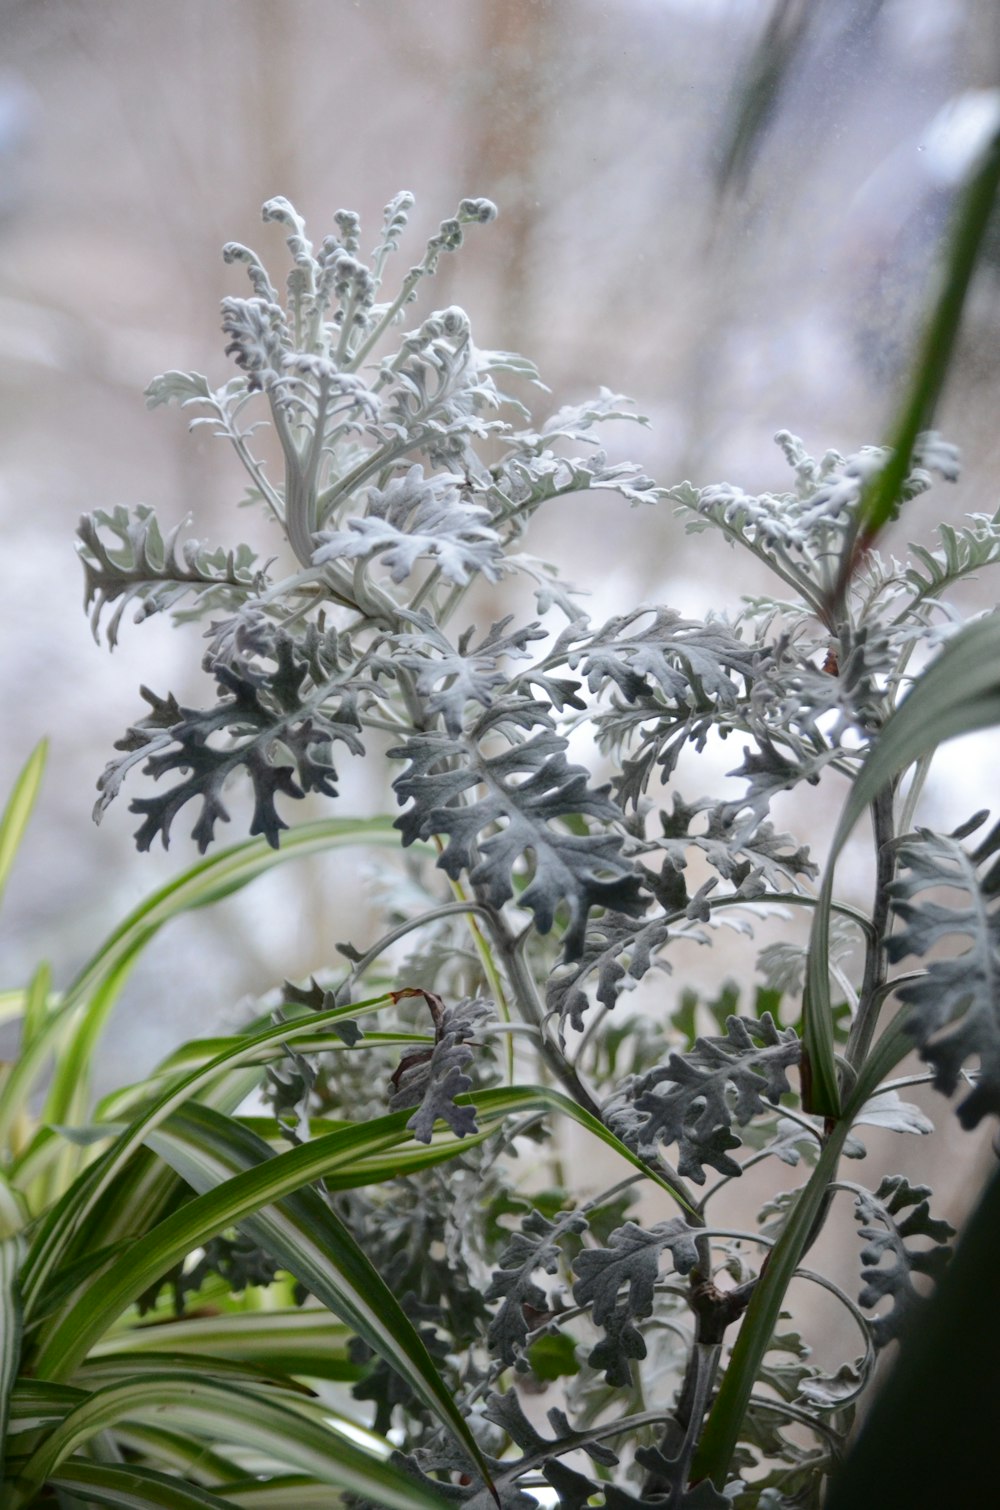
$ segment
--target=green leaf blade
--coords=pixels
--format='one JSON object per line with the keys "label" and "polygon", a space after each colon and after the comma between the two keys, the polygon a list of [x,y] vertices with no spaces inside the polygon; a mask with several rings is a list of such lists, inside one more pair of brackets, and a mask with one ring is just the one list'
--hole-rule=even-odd
{"label": "green leaf blade", "polygon": [[20,1299],[18,1277],[24,1241],[17,1234],[0,1238],[0,1482],[2,1484],[11,1394],[18,1375],[22,1343],[23,1319]]}
{"label": "green leaf blade", "polygon": [[152,1417],[214,1439],[239,1444],[271,1455],[279,1462],[303,1470],[332,1486],[375,1498],[379,1504],[404,1509],[442,1510],[443,1498],[432,1494],[388,1464],[361,1450],[339,1433],[258,1392],[221,1385],[192,1372],[189,1378],[157,1377],[110,1386],[89,1396],[43,1441],[24,1466],[15,1488],[14,1506],[25,1505],[74,1450],[119,1420]]}
{"label": "green leaf blade", "polygon": [[39,793],[48,753],[48,741],[42,740],[33,750],[17,778],[0,819],[0,900]]}
{"label": "green leaf blade", "polygon": [[967,295],[982,253],[984,238],[1000,192],[1000,130],[995,130],[964,190],[954,216],[940,290],[930,314],[907,392],[895,424],[889,460],[861,501],[854,530],[845,551],[833,597],[841,597],[862,553],[871,546],[887,523],[895,516],[919,435],[929,427],[951,366]]}
{"label": "green leaf blade", "polygon": [[810,1109],[827,1117],[840,1115],[840,1095],[834,1052],[828,966],[835,863],[857,822],[877,794],[891,785],[908,766],[948,740],[1000,724],[1000,616],[992,615],[965,625],[947,643],[888,720],[860,770],[844,806],[834,837],[812,924],[803,1011],[803,1036],[812,1076]]}

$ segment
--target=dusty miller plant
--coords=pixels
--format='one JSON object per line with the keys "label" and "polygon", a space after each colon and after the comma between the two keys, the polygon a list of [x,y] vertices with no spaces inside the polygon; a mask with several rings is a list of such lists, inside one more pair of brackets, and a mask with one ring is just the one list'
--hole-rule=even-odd
{"label": "dusty miller plant", "polygon": [[[253,794],[249,828],[276,846],[299,799],[336,796],[344,761],[387,761],[406,861],[375,888],[385,931],[343,946],[327,977],[285,989],[268,1003],[278,1024],[391,987],[395,1049],[358,1024],[341,1026],[336,1054],[294,1052],[270,1072],[268,1096],[290,1143],[308,1142],[317,1118],[361,1120],[406,1108],[413,1140],[446,1140],[438,1166],[327,1198],[399,1296],[483,1448],[478,1467],[370,1346],[357,1394],[417,1480],[452,1504],[530,1506],[540,1485],[566,1506],[817,1506],[881,1351],[910,1324],[953,1236],[924,1187],[883,1171],[863,1182],[842,1172],[842,1157],[863,1158],[865,1124],[922,1136],[932,1125],[899,1091],[922,1078],[951,1095],[967,1128],[1000,1109],[997,905],[1000,835],[981,812],[951,835],[914,826],[926,766],[998,638],[992,617],[962,627],[947,595],[963,578],[1000,560],[1000,517],[975,516],[900,560],[857,548],[858,500],[889,459],[877,448],[813,459],[791,434],[776,437],[792,473],[788,492],[751,496],[733,486],[663,488],[598,448],[599,427],[633,412],[611,392],[536,422],[525,404],[539,380],[523,357],[476,348],[463,310],[450,306],[398,331],[440,260],[495,211],[486,200],[465,200],[390,296],[382,282],[413,202],[403,193],[390,202],[372,258],[363,260],[358,217],[343,211],[319,248],[285,199],[263,207],[286,231],[293,266],[280,290],[253,251],[231,243],[223,255],[248,273],[251,294],[223,300],[223,330],[237,373],[217,388],[201,375],[169,371],[149,386],[149,405],[175,403],[230,444],[259,503],[283,534],[273,562],[162,532],[151,509],[96,511],[79,528],[92,624],[113,646],[125,609],[202,621],[207,697],[191,708],[155,687],[100,781],[100,814],[128,779],[149,778],[132,802],[140,850],[184,824],[205,851],[243,789]],[[673,508],[692,533],[714,533],[773,573],[775,593],[699,619],[650,603],[593,623],[580,596],[524,547],[536,511],[588,489],[608,494],[608,507]],[[759,917],[784,919],[785,937],[759,951],[757,986],[712,993],[665,979],[680,944],[707,944],[728,919],[750,940]],[[847,792],[827,871],[771,814],[778,795],[822,782],[826,807]],[[791,1283],[834,1296],[844,1319],[842,1367],[821,1371],[785,1306]],[[832,867],[864,810],[871,812],[875,884],[867,910],[836,898]],[[622,1161],[603,1193],[575,1192],[558,1134],[572,1117]],[[266,1282],[281,1260],[234,1232],[187,1273],[190,1289],[213,1264],[236,1283]],[[857,1224],[857,1282],[848,1289],[809,1267],[808,1253],[825,1223]],[[738,796],[677,789],[694,751],[729,738]],[[953,448],[924,435],[898,502],[958,473]],[[733,1216],[732,1195],[760,1168],[774,1170],[756,1224]],[[536,612],[483,617],[483,602],[526,601],[513,579],[528,583]],[[593,770],[568,753],[570,734],[589,727]],[[630,1014],[627,995],[654,970],[660,985]],[[639,544],[642,519],[617,516],[612,531]],[[895,1066],[914,1047],[928,1068],[893,1079]]]}

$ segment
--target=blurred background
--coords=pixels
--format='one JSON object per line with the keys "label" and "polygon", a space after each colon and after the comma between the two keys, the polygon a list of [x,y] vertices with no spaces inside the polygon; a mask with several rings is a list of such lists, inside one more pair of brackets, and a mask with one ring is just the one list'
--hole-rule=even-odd
{"label": "blurred background", "polygon": [[[124,727],[143,713],[137,684],[200,700],[197,630],[126,623],[113,658],[92,642],[72,537],[81,511],[147,502],[167,527],[190,513],[195,537],[228,546],[246,538],[267,552],[267,524],[232,510],[244,486],[226,450],[174,410],[146,411],[141,392],[152,376],[172,367],[228,377],[217,307],[225,292],[246,292],[242,270],[222,265],[221,244],[238,239],[284,267],[281,229],[259,224],[261,201],[280,192],[294,201],[319,242],[341,206],[359,211],[373,244],[384,203],[402,187],[418,196],[402,266],[466,194],[492,197],[502,211],[495,226],[474,228],[419,310],[458,301],[469,310],[479,346],[519,349],[535,359],[552,391],[539,412],[585,397],[602,384],[632,397],[651,425],[608,430],[611,457],[638,459],[659,483],[735,481],[749,490],[787,486],[788,472],[771,436],[786,426],[816,454],[885,440],[953,194],[993,107],[1000,39],[996,0],[850,0],[828,6],[795,61],[745,180],[716,191],[725,130],[755,43],[776,12],[762,0],[178,0],[0,0],[0,624],[1,792],[43,734],[52,740],[47,784],[8,894],[0,935],[3,984],[21,984],[44,956],[63,984],[125,910],[197,856],[179,833],[169,854],[136,855],[126,796],[93,828],[94,784]],[[105,1085],[134,1077],[187,1036],[240,1022],[245,998],[335,962],[333,941],[364,933],[363,860],[283,868],[221,908],[174,923],[137,968],[104,1053]],[[688,540],[668,509],[634,513],[608,495],[566,501],[532,548],[559,557],[571,582],[598,584],[593,612],[651,599],[700,615],[760,586],[704,535]],[[978,279],[939,425],[964,453],[963,483],[916,502],[896,537],[897,549],[941,518],[998,508],[998,255]],[[996,790],[994,739],[945,762],[928,798],[939,823],[963,820],[970,780]],[[351,770],[344,799],[373,813],[386,806],[386,771]],[[996,600],[988,579],[974,608]]]}

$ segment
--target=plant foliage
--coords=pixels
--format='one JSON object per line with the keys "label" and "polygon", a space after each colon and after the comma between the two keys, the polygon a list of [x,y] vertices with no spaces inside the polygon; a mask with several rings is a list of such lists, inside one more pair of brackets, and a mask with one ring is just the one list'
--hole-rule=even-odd
{"label": "plant foliage", "polygon": [[[186,823],[203,855],[234,815],[250,837],[202,861],[127,918],[61,994],[44,971],[4,1001],[23,1023],[21,1057],[0,1086],[4,1157],[0,1195],[0,1423],[14,1510],[56,1493],[109,1504],[450,1505],[527,1510],[543,1488],[565,1506],[785,1509],[819,1503],[881,1349],[906,1332],[947,1260],[951,1227],[930,1214],[930,1190],[881,1173],[869,1187],[840,1179],[840,1159],[866,1157],[858,1126],[922,1137],[932,1125],[890,1077],[914,1044],[945,1095],[967,1082],[958,1116],[970,1127],[999,1109],[995,830],[971,843],[984,815],[945,837],[912,825],[922,777],[940,739],[1000,720],[1000,620],[986,615],[965,626],[947,594],[1000,559],[1000,516],[976,516],[898,561],[869,549],[885,518],[871,509],[894,475],[893,508],[958,470],[954,449],[929,432],[905,446],[814,457],[787,431],[776,438],[794,477],[788,490],[753,494],[731,485],[661,487],[597,445],[601,426],[635,416],[611,391],[543,419],[530,412],[541,385],[525,358],[475,346],[466,313],[451,306],[400,329],[440,261],[495,212],[486,200],[464,200],[391,295],[383,284],[413,203],[406,193],[389,202],[372,259],[361,260],[358,217],[344,210],[318,247],[287,200],[263,208],[285,235],[292,266],[282,284],[246,246],[226,246],[251,288],[222,302],[228,379],[169,371],[146,390],[149,405],[175,404],[228,443],[281,541],[266,564],[246,545],[210,549],[141,509],[97,511],[79,526],[90,623],[113,646],[128,610],[201,622],[206,695],[196,707],[154,690],[99,781],[98,818],[129,783],[140,850]],[[265,998],[242,1033],[182,1046],[145,1080],[92,1105],[86,1077],[92,1051],[135,956],[161,925],[296,855],[396,837],[403,855],[378,881],[375,936],[342,944],[324,975]],[[523,542],[536,511],[596,488],[612,509],[671,506],[694,535],[713,534],[772,573],[775,592],[698,619],[662,604],[638,604],[600,623]],[[740,950],[777,919],[783,934],[759,950],[760,983],[706,992],[670,977],[728,924]],[[369,821],[348,813],[288,826],[305,797],[338,802],[343,762],[385,754],[397,811]],[[832,1294],[846,1326],[843,1366],[822,1374],[784,1308],[792,1282]],[[806,1265],[840,1190],[851,1194],[863,1244],[855,1294]],[[863,911],[834,895],[835,859],[866,808],[873,820],[875,900]],[[817,788],[842,812],[826,867],[786,826],[787,795]],[[735,796],[683,795],[701,750],[732,738]],[[42,764],[33,758],[0,823],[0,885],[25,827]],[[726,1201],[735,1180],[760,1193],[758,1222],[735,1224]],[[515,579],[527,584],[534,612],[483,612]],[[528,1418],[526,1395],[549,1392],[548,1433]],[[265,463],[260,426],[270,426],[281,468]]]}

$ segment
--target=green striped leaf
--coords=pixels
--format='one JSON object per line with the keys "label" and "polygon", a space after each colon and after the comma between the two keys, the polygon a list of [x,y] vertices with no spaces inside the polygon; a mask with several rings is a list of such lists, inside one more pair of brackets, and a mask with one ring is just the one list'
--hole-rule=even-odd
{"label": "green striped leaf", "polygon": [[[105,1353],[100,1358],[88,1358],[74,1373],[74,1383],[90,1392],[107,1385],[155,1374],[161,1378],[180,1373],[187,1378],[194,1371],[201,1377],[224,1381],[229,1379],[250,1384],[272,1383],[286,1389],[299,1388],[310,1394],[305,1386],[299,1386],[251,1359],[236,1361],[217,1356],[201,1354],[175,1355],[169,1350],[170,1336],[161,1336],[161,1350],[145,1352],[118,1351]],[[170,1328],[157,1327],[158,1331],[169,1333]]]}
{"label": "green striped leaf", "polygon": [[[97,1285],[92,1277],[64,1301],[54,1319],[41,1325],[32,1365],[41,1377],[66,1377],[82,1360],[91,1345],[139,1294],[192,1250],[232,1225],[239,1224],[328,1308],[341,1317],[402,1376],[413,1391],[457,1437],[488,1481],[488,1470],[464,1420],[411,1321],[349,1232],[316,1192],[301,1185],[345,1163],[359,1150],[379,1151],[395,1141],[408,1140],[404,1113],[324,1138],[272,1158],[268,1146],[234,1121],[200,1106],[175,1114],[175,1126],[187,1133],[185,1158],[176,1157],[176,1167],[202,1194],[163,1221],[148,1234],[117,1254]],[[173,1156],[177,1140],[162,1137],[163,1152]]]}
{"label": "green striped leaf", "polygon": [[192,1375],[189,1379],[154,1377],[107,1387],[90,1396],[69,1413],[25,1463],[17,1480],[10,1488],[9,1510],[21,1510],[79,1447],[120,1420],[154,1419],[218,1441],[244,1445],[337,1488],[348,1490],[400,1510],[442,1510],[446,1502],[387,1463],[362,1451],[341,1434],[272,1398],[229,1383],[224,1385]]}
{"label": "green striped leaf", "polygon": [[23,1025],[17,1060],[11,1067],[0,1089],[0,1145],[9,1155],[13,1152],[14,1130],[25,1116],[36,1091],[39,1080],[47,1073],[59,1035],[47,1032],[48,1024],[53,1021],[53,1004],[59,1000],[51,991],[51,978],[49,966],[43,963],[36,971],[23,998]]}
{"label": "green striped leaf", "polygon": [[60,999],[52,992],[51,967],[44,961],[36,970],[29,985],[25,1000],[21,1040],[19,1048],[19,1055],[23,1053],[43,1027],[49,1011]]}
{"label": "green striped leaf", "polygon": [[84,1398],[85,1392],[74,1386],[22,1375],[16,1383],[10,1397],[10,1419],[21,1431],[32,1431],[51,1423],[60,1420]]}
{"label": "green striped leaf", "polygon": [[813,1080],[809,1110],[825,1116],[839,1116],[840,1098],[834,1052],[829,976],[830,922],[835,863],[854,827],[873,799],[914,762],[947,740],[1000,724],[1000,616],[992,615],[965,625],[945,645],[886,723],[851,788],[834,836],[812,924],[803,1009],[803,1037]]}
{"label": "green striped leaf", "polygon": [[326,852],[335,847],[380,844],[398,848],[398,836],[389,817],[360,820],[328,819],[302,825],[283,836],[280,849],[274,850],[261,838],[244,841],[200,861],[156,891],[125,918],[83,968],[67,995],[84,995],[121,962],[134,956],[135,952],[168,921],[186,911],[197,909],[228,897],[274,867],[289,860]]}
{"label": "green striped leaf", "polygon": [[[279,1155],[234,1120],[220,1117],[206,1107],[192,1106],[174,1114],[168,1127],[149,1134],[165,1157],[202,1194],[116,1257],[99,1286],[90,1281],[64,1300],[56,1317],[40,1326],[35,1366],[42,1376],[66,1376],[136,1296],[189,1251],[238,1222],[328,1307],[339,1315],[405,1378],[414,1391],[465,1441],[465,1428],[418,1336],[395,1299],[342,1224],[314,1191],[300,1188],[311,1179],[341,1176],[340,1184],[363,1183],[369,1177],[362,1160],[404,1143],[421,1162],[457,1153],[467,1145],[446,1132],[429,1148],[413,1148],[404,1111],[323,1137]],[[468,1098],[486,1122],[513,1114],[543,1109],[562,1110],[620,1152],[633,1167],[643,1169],[642,1162],[594,1119],[561,1094],[539,1087],[515,1089],[503,1087]]]}
{"label": "green striped leaf", "polygon": [[[357,1004],[310,1015],[298,1022],[282,1024],[249,1035],[174,1083],[84,1174],[43,1219],[24,1263],[23,1292],[26,1309],[31,1313],[55,1264],[66,1262],[73,1238],[86,1224],[107,1190],[114,1186],[151,1131],[191,1097],[202,1095],[222,1078],[252,1066],[260,1066],[259,1075],[270,1058],[280,1057],[282,1044],[313,1035],[343,1019],[361,1017],[383,1008],[390,999],[384,995]],[[257,1076],[253,1075],[239,1082],[239,1098],[251,1091]]]}
{"label": "green striped leaf", "polygon": [[23,1196],[9,1181],[4,1172],[0,1168],[0,1241],[4,1241],[22,1231],[28,1223],[30,1218]]}
{"label": "green striped leaf", "polygon": [[26,994],[23,989],[5,989],[0,992],[0,1023],[14,1021],[23,1016]]}
{"label": "green striped leaf", "polygon": [[853,1121],[884,1079],[907,1052],[911,1045],[898,1019],[885,1032],[865,1062],[841,1120],[832,1128],[810,1177],[798,1197],[760,1275],[738,1333],[723,1380],[703,1430],[692,1469],[692,1481],[710,1477],[720,1489],[724,1486],[758,1373],[778,1325],[788,1286],[799,1266],[828,1196]]}
{"label": "green striped leaf", "polygon": [[[141,1461],[179,1476],[183,1481],[214,1490],[243,1480],[246,1470],[216,1446],[211,1446],[202,1438],[147,1423],[126,1421],[116,1424],[113,1439],[122,1452],[129,1454],[137,1461]],[[330,1492],[327,1485],[325,1491],[328,1497]]]}
{"label": "green striped leaf", "polygon": [[18,776],[0,819],[0,899],[39,793],[48,751],[47,740],[42,740],[32,752]]}
{"label": "green striped leaf", "polygon": [[[25,1303],[30,1312],[38,1301],[48,1276],[57,1262],[65,1262],[72,1237],[86,1222],[106,1191],[113,1186],[148,1135],[174,1111],[192,1097],[200,1094],[223,1074],[248,1063],[262,1064],[282,1053],[284,1043],[304,1041],[322,1042],[322,1030],[346,1018],[358,1018],[376,1011],[387,1003],[383,996],[265,1029],[244,1039],[176,1082],[116,1143],[88,1172],[42,1222],[25,1263],[24,1284]],[[663,1188],[687,1212],[692,1210],[667,1179],[647,1166],[597,1120],[560,1093],[533,1086],[530,1090],[531,1109],[555,1110],[571,1117]],[[475,1104],[505,1114],[530,1109],[523,1101],[524,1092],[499,1090],[479,1094]]]}
{"label": "green striped leaf", "polygon": [[[95,1108],[93,1124],[124,1122],[148,1109],[151,1103],[181,1081],[185,1076],[228,1053],[238,1054],[252,1033],[272,1030],[273,1020],[269,1014],[266,1019],[248,1025],[243,1033],[191,1041],[165,1059],[141,1082],[115,1090],[103,1098]],[[369,1047],[397,1047],[405,1049],[433,1046],[434,1038],[431,1033],[366,1031],[363,1042],[353,1049],[335,1035],[320,1030],[296,1038],[296,1049],[303,1054],[316,1053],[362,1052]],[[312,1016],[303,1014],[299,1021],[303,1024],[312,1020]],[[279,1047],[271,1057],[278,1058],[283,1052]],[[311,1125],[319,1126],[317,1119],[311,1119]]]}
{"label": "green striped leaf", "polygon": [[165,924],[181,913],[203,907],[229,896],[279,864],[346,846],[379,844],[396,846],[398,838],[388,817],[362,820],[328,819],[292,830],[275,851],[261,838],[245,841],[199,862],[156,891],[128,915],[87,962],[65,994],[59,1011],[51,1016],[45,1033],[48,1049],[60,1048],[56,1068],[45,1106],[43,1120],[58,1123],[78,1122],[86,1116],[89,1100],[89,1071],[94,1049],[138,955]]}
{"label": "green striped leaf", "polygon": [[19,1370],[22,1338],[22,1317],[18,1278],[24,1242],[19,1234],[0,1239],[0,1483],[2,1483],[11,1393]]}
{"label": "green striped leaf", "polygon": [[268,1481],[247,1480],[227,1488],[227,1503],[251,1510],[330,1510],[329,1491],[314,1480],[301,1475],[284,1475]]}
{"label": "green striped leaf", "polygon": [[[262,1065],[282,1054],[284,1043],[301,1042],[319,1046],[340,1040],[324,1040],[323,1031],[346,1018],[359,1018],[384,1008],[389,998],[383,996],[305,1017],[299,1020],[266,1028],[236,1041],[213,1059],[203,1062],[171,1086],[89,1171],[43,1221],[25,1263],[24,1290],[26,1307],[31,1311],[53,1266],[67,1257],[67,1245],[85,1222],[105,1191],[115,1183],[148,1134],[178,1107],[226,1074],[249,1064]],[[535,1096],[549,1094],[545,1107],[568,1114],[668,1191],[685,1210],[690,1210],[682,1196],[663,1177],[650,1170],[601,1124],[564,1096],[534,1089]]]}
{"label": "green striped leaf", "polygon": [[[456,1101],[476,1108],[480,1133],[459,1139],[441,1124],[430,1145],[414,1144],[406,1125],[410,1112],[399,1112],[344,1127],[273,1157],[270,1164],[281,1163],[290,1190],[298,1170],[300,1184],[321,1177],[330,1189],[348,1189],[404,1175],[450,1158],[488,1137],[505,1118],[540,1111],[559,1112],[577,1123],[666,1191],[685,1211],[694,1214],[666,1178],[651,1169],[599,1121],[562,1093],[541,1086],[500,1086],[456,1097]],[[237,1127],[254,1136],[243,1120],[216,1118],[206,1107],[190,1105],[172,1115],[168,1124],[150,1135],[149,1141],[195,1189],[205,1189],[213,1175],[219,1181],[245,1167],[235,1132]],[[258,1138],[259,1147],[269,1146]]]}
{"label": "green striped leaf", "polygon": [[966,298],[983,249],[984,240],[997,200],[1000,183],[1000,134],[998,130],[983,153],[960,197],[947,246],[941,286],[927,323],[890,444],[890,459],[860,500],[855,529],[847,543],[835,593],[841,595],[862,552],[869,548],[899,507],[903,484],[911,468],[914,448],[920,434],[930,426],[952,362]]}
{"label": "green striped leaf", "polygon": [[[185,1510],[231,1510],[232,1502],[195,1485],[182,1483],[177,1477],[136,1465],[100,1464],[75,1455],[62,1464],[50,1478],[53,1486],[90,1502],[130,1510]],[[329,1503],[329,1487],[325,1491]]]}
{"label": "green striped leaf", "polygon": [[257,1310],[196,1317],[130,1329],[101,1339],[92,1349],[78,1376],[87,1380],[93,1367],[109,1355],[125,1360],[168,1349],[174,1357],[201,1356],[252,1363],[280,1374],[344,1380],[357,1378],[364,1368],[348,1360],[347,1348],[352,1332],[325,1309],[314,1307],[299,1307],[274,1310]]}
{"label": "green striped leaf", "polygon": [[[399,1112],[333,1133],[273,1157],[267,1145],[235,1121],[200,1105],[175,1112],[168,1128],[150,1135],[164,1158],[201,1194],[126,1249],[113,1250],[107,1273],[98,1287],[89,1272],[77,1291],[65,1297],[58,1313],[40,1326],[34,1361],[35,1371],[45,1377],[66,1376],[132,1301],[175,1263],[216,1234],[241,1222],[315,1295],[393,1364],[433,1409],[442,1410],[443,1389],[422,1345],[396,1301],[342,1224],[314,1191],[301,1188],[318,1178],[340,1179],[343,1186],[368,1182],[366,1171],[354,1169],[364,1156],[413,1142],[405,1126],[409,1113]],[[451,1157],[469,1145],[449,1133],[435,1146],[411,1149],[424,1163]],[[275,1202],[280,1209],[255,1223],[248,1220]],[[404,1344],[414,1352],[410,1364],[399,1356]],[[449,1399],[445,1418],[454,1421],[454,1410]],[[387,1318],[399,1332],[394,1339],[386,1325]],[[529,1094],[519,1104],[536,1104]]]}

